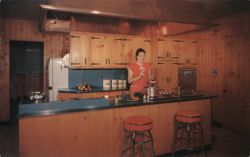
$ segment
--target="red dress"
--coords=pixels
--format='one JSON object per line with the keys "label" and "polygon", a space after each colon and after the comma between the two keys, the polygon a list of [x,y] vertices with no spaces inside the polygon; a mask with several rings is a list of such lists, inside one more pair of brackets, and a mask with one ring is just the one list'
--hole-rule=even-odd
{"label": "red dress", "polygon": [[[144,69],[144,74],[146,74],[139,79],[131,84],[130,89],[130,93],[133,98],[135,92],[138,92],[145,93],[145,88],[148,84],[149,78],[150,67],[151,68],[150,64],[146,63],[143,63],[142,66]],[[136,64],[138,63],[134,63],[130,65],[127,68],[132,71],[132,76],[133,78],[139,76],[140,72],[140,65]]]}

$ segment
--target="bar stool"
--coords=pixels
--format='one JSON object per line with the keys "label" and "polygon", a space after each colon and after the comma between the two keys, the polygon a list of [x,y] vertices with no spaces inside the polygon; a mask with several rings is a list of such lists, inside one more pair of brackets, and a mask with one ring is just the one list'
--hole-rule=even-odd
{"label": "bar stool", "polygon": [[[129,116],[131,117],[127,117],[124,121],[124,128],[125,132],[124,141],[124,146],[123,155],[125,155],[127,156],[129,150],[132,151],[132,156],[135,157],[136,155],[136,150],[139,150],[140,153],[142,153],[142,156],[145,157],[147,153],[147,150],[150,149],[150,151],[151,157],[154,157],[153,141],[153,137],[152,136],[151,131],[153,127],[153,120],[146,116]],[[151,148],[146,148],[148,146]]]}
{"label": "bar stool", "polygon": [[189,152],[187,152],[189,157],[191,152],[191,151],[199,148],[200,150],[201,148],[205,156],[207,156],[205,148],[204,135],[203,136],[202,118],[202,114],[199,112],[195,111],[181,110],[176,113],[174,119],[174,137],[172,145],[172,157],[174,157],[176,146],[177,144],[181,144],[185,143],[187,145],[183,148],[185,149]]}

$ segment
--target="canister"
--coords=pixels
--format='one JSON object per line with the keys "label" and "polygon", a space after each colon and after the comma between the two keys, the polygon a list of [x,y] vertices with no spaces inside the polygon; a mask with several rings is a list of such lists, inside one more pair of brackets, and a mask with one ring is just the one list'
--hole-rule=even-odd
{"label": "canister", "polygon": [[103,89],[106,90],[110,90],[111,88],[111,80],[107,79],[104,79],[103,82]]}
{"label": "canister", "polygon": [[114,79],[112,79],[112,89],[115,90],[118,88],[118,80]]}
{"label": "canister", "polygon": [[123,89],[123,80],[118,80],[118,89]]}
{"label": "canister", "polygon": [[127,80],[122,80],[122,89],[126,89],[127,87]]}

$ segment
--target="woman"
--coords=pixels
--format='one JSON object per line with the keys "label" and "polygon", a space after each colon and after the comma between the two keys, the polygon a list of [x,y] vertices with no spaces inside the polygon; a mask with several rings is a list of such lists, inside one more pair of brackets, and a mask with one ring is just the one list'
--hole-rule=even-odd
{"label": "woman", "polygon": [[151,74],[151,65],[147,63],[144,63],[146,52],[144,49],[140,48],[136,50],[136,62],[132,64],[127,67],[128,71],[128,81],[130,85],[130,93],[133,99],[133,97],[135,92],[145,93],[145,87],[148,86],[149,78]]}

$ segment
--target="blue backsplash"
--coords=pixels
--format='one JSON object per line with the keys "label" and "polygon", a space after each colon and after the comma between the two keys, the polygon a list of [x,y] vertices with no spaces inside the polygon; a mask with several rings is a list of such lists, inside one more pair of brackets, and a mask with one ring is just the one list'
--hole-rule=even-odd
{"label": "blue backsplash", "polygon": [[81,84],[89,84],[94,87],[102,87],[103,85],[103,79],[126,79],[127,81],[127,69],[101,69],[103,70],[97,69],[92,69],[78,70],[74,70],[70,69],[69,72],[69,88],[73,88]]}

